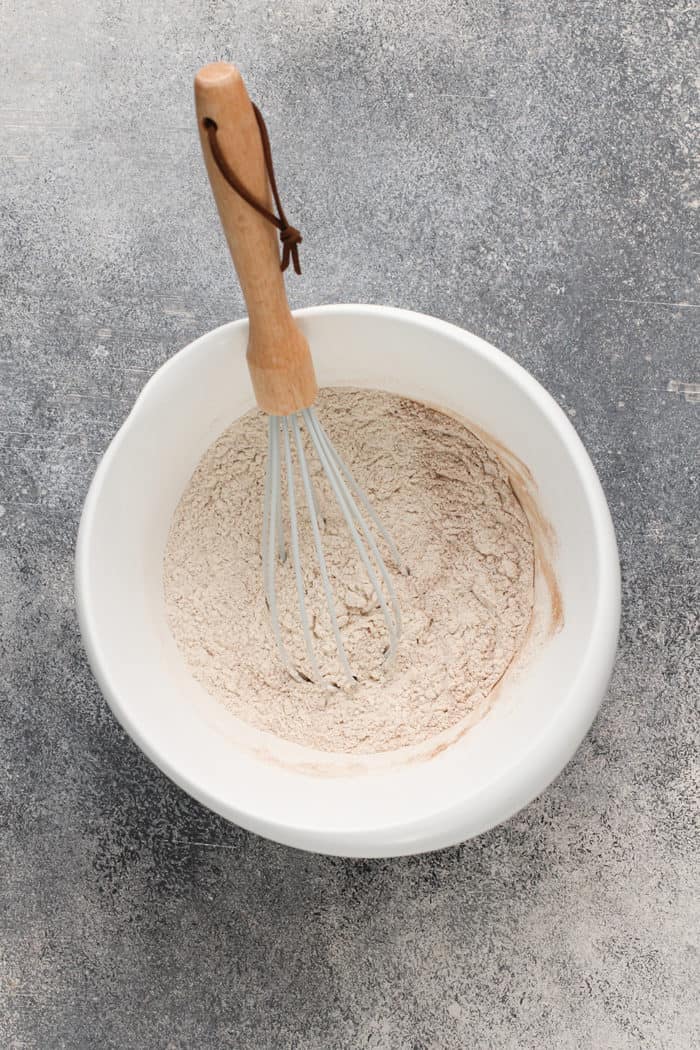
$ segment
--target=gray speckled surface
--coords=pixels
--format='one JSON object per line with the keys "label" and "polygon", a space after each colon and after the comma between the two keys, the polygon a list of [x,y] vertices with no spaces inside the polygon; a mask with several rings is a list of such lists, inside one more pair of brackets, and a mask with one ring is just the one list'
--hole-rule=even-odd
{"label": "gray speckled surface", "polygon": [[[694,6],[685,0],[428,2],[154,3],[6,2],[0,8],[1,367],[2,373],[0,779],[0,1044],[8,1050],[347,1048],[592,1048],[682,1050],[698,1044],[696,903],[694,899],[698,671],[693,665],[698,408],[687,385],[697,376],[697,196],[691,177]],[[617,668],[602,712],[573,762],[546,793],[508,823],[459,848],[411,860],[357,862],[303,855],[230,827],[180,792],[144,758],[109,715],[81,651],[72,599],[72,556],[80,507],[95,465],[144,381],[171,352],[202,332],[243,312],[203,175],[191,110],[191,78],[198,65],[215,57],[238,59],[270,124],[285,205],[304,233],[304,279],[288,282],[294,305],[339,301],[389,302],[441,316],[489,338],[530,370],[570,413],[599,470],[617,527],[623,568],[624,619]]]}

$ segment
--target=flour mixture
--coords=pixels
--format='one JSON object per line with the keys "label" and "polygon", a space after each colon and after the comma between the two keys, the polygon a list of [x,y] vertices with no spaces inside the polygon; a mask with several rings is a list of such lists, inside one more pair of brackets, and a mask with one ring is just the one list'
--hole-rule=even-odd
{"label": "flour mixture", "polygon": [[[382,675],[377,674],[387,634],[341,515],[319,472],[314,476],[323,524],[323,541],[348,658],[363,680],[353,693],[294,682],[279,664],[263,596],[260,544],[265,459],[267,448],[267,417],[254,410],[231,426],[206,452],[176,509],[165,553],[163,585],[170,628],[195,678],[236,716],[278,736],[325,751],[381,752],[419,743],[456,724],[484,702],[522,644],[530,619],[533,601],[534,552],[529,525],[500,460],[458,420],[411,400],[378,391],[323,390],[317,404],[328,433],[397,543],[410,573],[392,572],[404,623],[396,663]],[[311,625],[321,655],[332,662],[335,648],[325,616],[311,534],[302,524],[300,539],[305,563]],[[286,642],[301,666],[305,663],[291,564],[278,568],[277,589]]]}

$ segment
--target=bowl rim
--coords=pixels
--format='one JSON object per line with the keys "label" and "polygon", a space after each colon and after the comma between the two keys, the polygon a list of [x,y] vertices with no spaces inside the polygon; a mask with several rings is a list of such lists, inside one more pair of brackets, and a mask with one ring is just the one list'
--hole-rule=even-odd
{"label": "bowl rim", "polygon": [[81,514],[75,553],[75,591],[78,620],[86,655],[97,682],[115,717],[143,752],[182,789],[215,812],[245,828],[285,844],[326,853],[351,856],[391,856],[439,848],[478,835],[518,812],[550,784],[572,757],[596,716],[610,678],[617,647],[621,607],[620,567],[613,524],[601,483],[587,452],[568,417],[540,383],[507,354],[465,329],[432,316],[403,309],[371,304],[328,304],[293,310],[294,318],[303,321],[329,315],[391,318],[450,336],[481,356],[485,356],[536,403],[567,448],[580,479],[593,522],[595,550],[601,566],[593,624],[588,645],[581,658],[577,675],[549,720],[515,763],[502,769],[477,792],[440,809],[441,831],[433,832],[423,818],[369,827],[328,829],[298,821],[274,821],[252,807],[214,794],[172,764],[153,737],[143,733],[130,715],[130,707],[113,684],[91,613],[89,581],[89,557],[94,519],[102,488],[126,433],[166,374],[173,372],[217,334],[247,326],[247,317],[228,322],[197,337],[166,360],[145,383],[122,425],[111,440],[94,473]]}

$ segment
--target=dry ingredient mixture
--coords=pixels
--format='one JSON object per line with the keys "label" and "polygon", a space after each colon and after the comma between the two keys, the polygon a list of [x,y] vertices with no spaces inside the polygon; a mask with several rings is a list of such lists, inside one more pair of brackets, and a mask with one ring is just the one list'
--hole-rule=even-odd
{"label": "dry ingredient mixture", "polygon": [[[317,405],[326,430],[396,542],[411,574],[400,574],[384,550],[404,620],[398,655],[391,668],[380,674],[386,629],[344,522],[320,470],[310,458],[322,525],[323,543],[349,661],[363,680],[353,692],[292,681],[278,661],[263,595],[260,544],[267,429],[266,417],[255,410],[236,422],[205,452],[175,512],[164,558],[164,589],[169,626],[195,678],[236,716],[279,737],[325,751],[370,753],[417,744],[452,726],[483,703],[521,645],[530,620],[533,600],[534,551],[529,525],[500,459],[459,421],[415,401],[380,391],[323,390]],[[323,669],[334,667],[335,649],[323,604],[313,543],[301,502],[300,536],[310,619]],[[285,639],[299,667],[306,667],[290,557],[277,569],[277,590]]]}

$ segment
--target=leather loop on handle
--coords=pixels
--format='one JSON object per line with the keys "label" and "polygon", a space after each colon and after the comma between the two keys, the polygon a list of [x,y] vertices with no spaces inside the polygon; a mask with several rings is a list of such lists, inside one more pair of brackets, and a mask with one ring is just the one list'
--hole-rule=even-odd
{"label": "leather loop on handle", "polygon": [[276,182],[269,138],[264,120],[258,108],[251,102],[260,132],[261,140],[269,184],[276,204],[277,214],[273,213],[246,188],[229,165],[219,146],[217,135],[218,127],[213,119],[205,117],[203,123],[209,137],[209,145],[213,156],[222,175],[235,192],[279,230],[283,251],[280,270],[285,271],[291,258],[297,275],[301,275],[298,248],[303,239],[299,231],[288,223],[280,198]]}
{"label": "leather loop on handle", "polygon": [[229,184],[212,151],[210,139],[210,122],[216,124],[216,145],[242,186],[271,214],[272,208],[263,144],[254,109],[239,71],[228,63],[215,63],[201,68],[195,79],[195,101],[201,144],[209,177],[221,220],[248,309],[250,326],[247,359],[258,406],[270,414],[285,415],[310,406],[315,400],[317,387],[308,344],[294,322],[287,301],[274,227],[265,215],[255,208]]}

